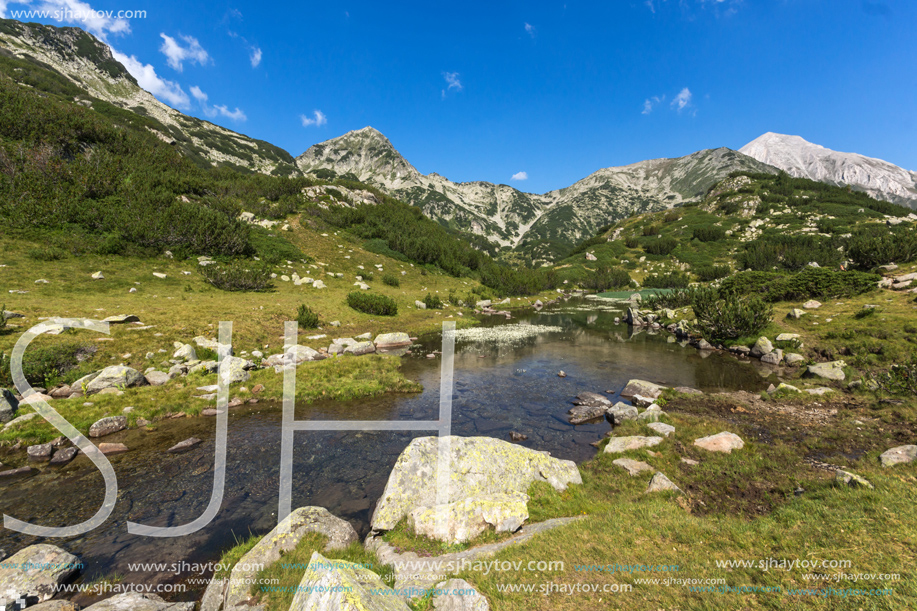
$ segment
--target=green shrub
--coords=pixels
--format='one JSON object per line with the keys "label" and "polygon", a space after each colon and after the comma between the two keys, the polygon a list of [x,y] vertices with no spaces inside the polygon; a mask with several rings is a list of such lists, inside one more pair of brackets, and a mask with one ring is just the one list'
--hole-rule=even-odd
{"label": "green shrub", "polygon": [[[23,356],[22,367],[23,374],[30,385],[50,388],[58,383],[66,380],[65,375],[78,367],[80,362],[84,361],[97,351],[97,346],[77,341],[67,341],[50,345],[32,345]],[[10,366],[10,357],[4,353],[0,358],[0,386],[7,387],[13,387],[13,382]]]}
{"label": "green shrub", "polygon": [[591,291],[602,292],[613,289],[630,287],[632,284],[632,280],[629,274],[625,270],[618,268],[601,265],[581,283],[584,288]]}
{"label": "green shrub", "polygon": [[899,264],[910,262],[917,259],[917,236],[913,230],[889,232],[884,230],[863,231],[852,237],[849,241],[847,247],[847,255],[856,266],[865,269],[871,269],[881,265],[895,263]]}
{"label": "green shrub", "polygon": [[873,316],[877,313],[878,308],[874,307],[865,307],[860,310],[854,314],[854,319],[861,319]]}
{"label": "green shrub", "polygon": [[640,243],[639,239],[635,236],[627,236],[625,239],[625,246],[628,248],[635,249],[640,247]]}
{"label": "green shrub", "polygon": [[374,279],[374,273],[370,271],[371,272],[366,272],[362,275],[364,282],[372,282]]}
{"label": "green shrub", "polygon": [[668,255],[677,248],[678,244],[677,240],[672,237],[663,237],[661,238],[645,240],[643,244],[643,249],[647,254],[662,255]]}
{"label": "green shrub", "polygon": [[442,309],[444,305],[443,301],[439,297],[439,296],[429,293],[424,297],[423,302],[428,309]]}
{"label": "green shrub", "polygon": [[297,311],[296,319],[300,328],[307,329],[317,328],[319,324],[319,315],[305,304],[301,304]]}
{"label": "green shrub", "polygon": [[237,261],[227,264],[216,264],[200,267],[200,273],[207,282],[219,289],[229,291],[263,291],[273,288],[271,280],[271,271],[269,266],[263,263],[247,261]]}
{"label": "green shrub", "polygon": [[711,282],[729,276],[732,272],[731,268],[727,265],[705,265],[695,268],[693,271],[698,280],[702,282]]}
{"label": "green shrub", "polygon": [[647,237],[650,236],[654,236],[658,235],[660,231],[660,226],[653,224],[649,225],[645,225],[642,230],[643,236]]}
{"label": "green shrub", "polygon": [[67,253],[63,250],[55,246],[45,246],[47,247],[42,247],[30,249],[26,253],[29,258],[40,261],[55,261],[63,259],[67,256]]}
{"label": "green shrub", "polygon": [[664,217],[664,222],[667,223],[675,222],[681,219],[681,213],[677,210],[673,209],[668,211],[667,211]]}
{"label": "green shrub", "polygon": [[876,275],[853,271],[839,271],[823,268],[808,268],[794,274],[786,274],[771,272],[742,272],[725,279],[722,284],[723,289],[743,294],[755,294],[769,302],[805,300],[815,298],[831,298],[852,297],[875,290],[881,278]]}
{"label": "green shrub", "polygon": [[699,288],[693,292],[691,305],[697,320],[697,327],[703,337],[712,342],[720,342],[758,334],[772,321],[773,307],[756,296],[740,296],[736,293],[723,291],[712,288]]}
{"label": "green shrub", "polygon": [[400,279],[397,275],[387,273],[382,276],[382,280],[383,284],[393,287],[400,287]]}
{"label": "green shrub", "polygon": [[7,320],[3,313],[5,310],[5,304],[3,304],[0,308],[0,332],[3,332],[5,329],[7,324]]}
{"label": "green shrub", "polygon": [[693,230],[693,238],[703,242],[713,242],[722,240],[726,238],[726,231],[723,227],[713,225],[705,227],[698,227]]}
{"label": "green shrub", "polygon": [[912,354],[909,360],[900,364],[894,364],[887,370],[872,378],[878,385],[884,391],[894,395],[908,395],[913,396],[917,395],[917,354]]}
{"label": "green shrub", "polygon": [[692,304],[694,290],[689,288],[678,288],[662,293],[656,293],[648,296],[642,300],[642,306],[652,310],[658,310],[666,308],[672,309],[685,307]]}
{"label": "green shrub", "polygon": [[350,307],[358,311],[370,314],[390,316],[396,316],[398,310],[396,302],[392,299],[383,295],[355,291],[348,294],[347,298],[347,302]]}
{"label": "green shrub", "polygon": [[686,288],[690,282],[689,276],[684,272],[678,270],[674,270],[664,274],[653,276],[646,276],[643,281],[643,286],[647,288]]}

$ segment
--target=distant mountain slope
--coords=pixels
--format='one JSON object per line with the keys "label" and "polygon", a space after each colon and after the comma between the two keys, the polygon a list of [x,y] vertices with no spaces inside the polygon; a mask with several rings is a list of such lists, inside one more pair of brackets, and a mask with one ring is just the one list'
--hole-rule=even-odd
{"label": "distant mountain slope", "polygon": [[917,208],[917,172],[905,170],[888,162],[854,153],[837,152],[809,142],[798,136],[768,132],[742,147],[740,152],[785,171],[795,177],[801,177],[836,185],[849,185],[878,199]]}
{"label": "distant mountain slope", "polygon": [[[287,175],[297,173],[291,154],[266,142],[250,138],[219,126],[184,114],[160,102],[151,94],[141,88],[125,67],[114,58],[108,46],[87,32],[75,27],[58,27],[0,19],[0,57],[14,58],[26,61],[31,70],[46,70],[66,79],[86,95],[75,97],[74,101],[91,107],[93,97],[149,118],[158,125],[148,128],[163,140],[175,145],[186,155],[201,165],[228,165],[252,171]],[[21,82],[29,76],[22,66],[11,68],[2,71],[15,81]]]}
{"label": "distant mountain slope", "polygon": [[[376,185],[403,200],[419,207],[429,216],[448,226],[484,236],[505,246],[534,248],[555,242],[569,245],[593,233],[599,227],[634,213],[666,208],[703,195],[708,188],[736,170],[775,173],[775,169],[739,153],[724,148],[701,151],[681,158],[645,161],[627,166],[600,170],[569,187],[544,194],[525,193],[507,185],[478,182],[455,183],[435,173],[424,175],[403,158],[385,136],[370,126],[313,146],[295,160],[299,169],[307,173],[331,171],[340,175],[351,174],[361,181]],[[532,251],[533,256],[550,258],[550,252]]]}

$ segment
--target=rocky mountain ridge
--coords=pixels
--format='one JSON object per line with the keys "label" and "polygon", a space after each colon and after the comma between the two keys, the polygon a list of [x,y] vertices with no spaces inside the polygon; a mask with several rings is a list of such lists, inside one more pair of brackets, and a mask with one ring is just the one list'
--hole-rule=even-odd
{"label": "rocky mountain ridge", "polygon": [[741,152],[762,162],[777,167],[795,177],[801,177],[840,186],[847,185],[863,191],[876,198],[917,209],[917,172],[906,170],[886,161],[854,153],[838,152],[807,141],[799,136],[768,132],[742,147]]}

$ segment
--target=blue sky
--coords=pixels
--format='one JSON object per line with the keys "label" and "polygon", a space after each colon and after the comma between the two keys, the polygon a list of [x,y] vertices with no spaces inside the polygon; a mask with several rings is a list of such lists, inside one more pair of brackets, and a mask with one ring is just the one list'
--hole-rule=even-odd
{"label": "blue sky", "polygon": [[9,18],[13,10],[67,7],[109,11],[147,10],[144,19],[70,19],[106,40],[143,84],[165,102],[188,113],[275,144],[297,155],[313,144],[371,124],[389,137],[398,150],[423,173],[436,172],[456,181],[484,180],[511,184],[525,191],[542,192],[568,185],[598,169],[658,157],[675,157],[718,145],[737,149],[766,131],[795,134],[827,147],[881,158],[917,171],[917,2],[871,0],[649,0],[477,2],[385,2],[371,1],[283,3],[119,0],[33,0],[28,3],[0,0],[0,10]]}

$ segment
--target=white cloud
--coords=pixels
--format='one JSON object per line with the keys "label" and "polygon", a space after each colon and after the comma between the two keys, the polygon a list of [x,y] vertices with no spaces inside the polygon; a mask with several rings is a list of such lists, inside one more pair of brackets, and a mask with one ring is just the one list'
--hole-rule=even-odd
{"label": "white cloud", "polygon": [[303,127],[317,126],[316,127],[324,125],[327,123],[327,116],[319,110],[314,110],[312,118],[304,114],[300,116]]}
{"label": "white cloud", "polygon": [[163,33],[159,34],[163,39],[163,43],[159,50],[167,57],[167,62],[169,66],[178,71],[183,71],[183,61],[204,65],[211,61],[209,54],[203,48],[195,37],[187,36],[180,36],[188,46],[183,46],[175,39]]}
{"label": "white cloud", "polygon": [[643,109],[641,114],[650,114],[655,106],[659,104],[665,100],[666,96],[662,95],[663,96],[654,96],[645,100]]}
{"label": "white cloud", "polygon": [[140,86],[161,100],[174,107],[186,110],[190,104],[190,100],[179,84],[162,78],[157,75],[152,65],[142,63],[133,56],[128,56],[115,50],[111,49],[114,58],[121,63],[138,82]]}
{"label": "white cloud", "polygon": [[463,86],[459,78],[459,72],[444,72],[443,75],[446,82],[448,86],[446,90],[450,90],[455,89],[459,91],[463,90]]}
{"label": "white cloud", "polygon": [[685,86],[671,102],[671,106],[680,112],[691,105],[692,95],[691,91]]}
{"label": "white cloud", "polygon": [[[11,4],[30,5],[28,10],[45,12],[49,17],[61,23],[68,23],[75,24],[92,33],[105,41],[108,33],[125,34],[131,31],[128,19],[116,17],[118,11],[104,10],[95,10],[87,3],[77,0],[41,0],[34,4],[27,0],[0,0],[0,17],[8,17],[6,8]],[[14,15],[9,15],[13,18],[20,18]]]}
{"label": "white cloud", "polygon": [[528,179],[528,175],[526,171],[521,171],[512,175],[511,180],[516,181],[523,181]]}
{"label": "white cloud", "polygon": [[257,67],[260,63],[262,59],[262,50],[259,48],[254,46],[250,48],[250,61],[253,68]]}
{"label": "white cloud", "polygon": [[526,22],[524,26],[525,31],[534,39],[536,35],[536,30],[534,26]]}
{"label": "white cloud", "polygon": [[234,111],[230,111],[226,105],[218,105],[210,106],[208,103],[209,96],[197,86],[192,86],[190,89],[191,94],[198,102],[206,117],[213,118],[222,116],[233,121],[246,121],[247,117],[243,111],[237,107]]}

